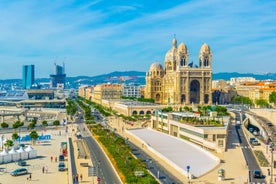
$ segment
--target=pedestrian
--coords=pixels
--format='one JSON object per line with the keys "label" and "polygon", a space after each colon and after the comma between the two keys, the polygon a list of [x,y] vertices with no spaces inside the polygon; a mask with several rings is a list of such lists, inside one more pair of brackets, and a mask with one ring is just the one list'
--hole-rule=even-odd
{"label": "pedestrian", "polygon": [[30,173],[29,178],[30,182],[32,179],[32,174]]}
{"label": "pedestrian", "polygon": [[55,157],[55,162],[57,162],[57,157]]}
{"label": "pedestrian", "polygon": [[82,183],[82,174],[80,174],[80,179]]}
{"label": "pedestrian", "polygon": [[51,163],[53,161],[53,157],[51,155]]}
{"label": "pedestrian", "polygon": [[48,168],[49,167],[45,166],[45,171],[47,175],[48,172]]}
{"label": "pedestrian", "polygon": [[76,182],[78,182],[78,177],[79,177],[77,173],[76,178]]}
{"label": "pedestrian", "polygon": [[42,170],[43,175],[44,174],[45,168],[43,165]]}

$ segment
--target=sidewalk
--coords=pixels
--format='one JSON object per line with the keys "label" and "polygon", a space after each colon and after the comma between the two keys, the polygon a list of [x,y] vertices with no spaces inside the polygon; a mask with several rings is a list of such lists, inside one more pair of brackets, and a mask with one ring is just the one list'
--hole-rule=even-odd
{"label": "sidewalk", "polygon": [[[81,183],[93,183],[92,177],[88,177],[88,168],[89,166],[93,166],[92,162],[90,158],[91,157],[87,157],[86,159],[80,156],[79,157],[78,144],[77,146],[78,141],[81,141],[81,139],[79,139],[74,135],[77,129],[77,125],[75,124],[71,127],[71,131],[72,129],[76,130],[73,132],[71,137],[72,139],[74,149],[74,153],[76,166],[78,177],[78,182]],[[95,177],[93,177],[94,181],[94,183],[97,183],[97,178]],[[82,181],[80,177],[80,176],[82,175]]]}

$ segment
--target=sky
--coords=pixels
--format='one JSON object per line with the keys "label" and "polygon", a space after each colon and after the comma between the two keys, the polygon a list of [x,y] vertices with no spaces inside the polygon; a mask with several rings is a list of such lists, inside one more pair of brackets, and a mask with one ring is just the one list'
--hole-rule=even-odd
{"label": "sky", "polygon": [[167,0],[39,0],[0,0],[0,79],[22,78],[22,65],[35,64],[35,78],[48,78],[53,71],[54,63],[61,64],[65,62],[67,76],[93,76],[118,71],[148,71],[152,63],[157,61],[163,64],[166,52],[172,47],[172,40],[175,36],[179,44],[183,41],[187,46],[189,53],[189,60],[198,63],[198,57],[200,49],[203,43],[209,44],[213,54],[213,73],[224,72],[259,73],[276,72],[276,1],[272,0]]}

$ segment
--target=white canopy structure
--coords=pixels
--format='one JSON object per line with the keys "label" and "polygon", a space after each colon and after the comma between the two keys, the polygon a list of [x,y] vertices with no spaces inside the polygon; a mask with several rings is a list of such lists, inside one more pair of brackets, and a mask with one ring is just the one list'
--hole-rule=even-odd
{"label": "white canopy structure", "polygon": [[17,151],[18,152],[20,156],[20,160],[23,160],[28,159],[28,153],[22,148],[24,147],[20,147]]}
{"label": "white canopy structure", "polygon": [[28,154],[28,158],[31,159],[32,158],[36,158],[37,154],[37,150],[35,150],[35,149],[30,146],[32,145],[28,145],[28,146],[25,150]]}
{"label": "white canopy structure", "polygon": [[15,150],[13,146],[12,148],[9,152],[10,156],[11,154],[11,159],[12,161],[16,161],[20,160],[20,156],[18,152],[16,151]]}
{"label": "white canopy structure", "polygon": [[189,170],[191,175],[198,177],[208,172],[216,167],[220,162],[219,158],[213,155],[209,152],[202,148],[192,143],[160,132],[150,129],[135,129],[131,130],[128,130],[128,132],[132,133],[136,138],[142,141],[147,148],[158,155],[163,159],[164,159],[171,165],[178,170],[183,173],[183,175],[187,176],[187,166],[189,166]]}
{"label": "white canopy structure", "polygon": [[0,146],[3,148],[4,145],[7,140],[4,136],[0,136]]}
{"label": "white canopy structure", "polygon": [[11,162],[11,155],[4,149],[0,154],[2,157],[2,163],[6,163]]}

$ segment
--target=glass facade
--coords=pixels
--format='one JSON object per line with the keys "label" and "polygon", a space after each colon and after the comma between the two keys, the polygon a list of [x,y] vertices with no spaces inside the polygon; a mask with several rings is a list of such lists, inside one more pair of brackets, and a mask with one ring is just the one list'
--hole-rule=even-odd
{"label": "glass facade", "polygon": [[22,85],[23,89],[31,89],[31,88],[34,83],[34,65],[24,65],[22,69]]}

